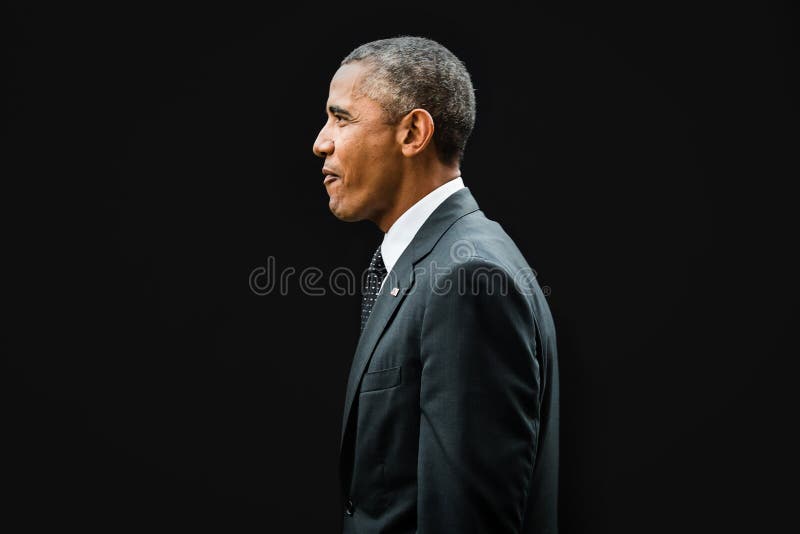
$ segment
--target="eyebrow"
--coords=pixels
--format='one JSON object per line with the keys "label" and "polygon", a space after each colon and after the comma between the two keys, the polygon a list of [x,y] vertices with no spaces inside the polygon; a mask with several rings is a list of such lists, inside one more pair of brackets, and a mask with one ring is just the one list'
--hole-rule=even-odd
{"label": "eyebrow", "polygon": [[348,111],[338,106],[334,105],[330,105],[327,109],[331,112],[329,113],[336,115],[336,114],[344,116],[351,118],[352,116]]}

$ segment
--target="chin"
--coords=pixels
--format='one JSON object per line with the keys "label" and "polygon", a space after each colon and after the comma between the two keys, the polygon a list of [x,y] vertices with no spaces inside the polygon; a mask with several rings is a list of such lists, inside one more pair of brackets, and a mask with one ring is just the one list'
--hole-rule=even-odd
{"label": "chin", "polygon": [[350,215],[338,213],[336,212],[332,212],[338,219],[344,222],[357,222],[363,220],[363,218],[358,217]]}
{"label": "chin", "polygon": [[362,219],[358,217],[352,213],[341,207],[332,197],[329,203],[329,208],[332,214],[338,219],[345,222],[356,222]]}

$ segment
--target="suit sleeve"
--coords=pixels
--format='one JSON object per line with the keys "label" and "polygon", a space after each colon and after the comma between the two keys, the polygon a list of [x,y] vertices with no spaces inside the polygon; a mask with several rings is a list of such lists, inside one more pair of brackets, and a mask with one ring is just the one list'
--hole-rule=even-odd
{"label": "suit sleeve", "polygon": [[540,380],[533,313],[527,299],[514,285],[513,278],[503,269],[482,259],[472,259],[438,280],[433,287],[423,320],[421,347],[420,422],[418,465],[418,534],[465,533],[514,533],[520,531],[534,465],[539,428]]}

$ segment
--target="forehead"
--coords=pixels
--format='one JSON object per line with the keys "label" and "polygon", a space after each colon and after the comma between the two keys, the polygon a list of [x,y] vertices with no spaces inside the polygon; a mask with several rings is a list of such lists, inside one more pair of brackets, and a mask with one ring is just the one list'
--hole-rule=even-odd
{"label": "forehead", "polygon": [[331,80],[329,92],[329,103],[351,102],[356,99],[356,91],[365,73],[365,67],[357,62],[341,66],[336,72]]}

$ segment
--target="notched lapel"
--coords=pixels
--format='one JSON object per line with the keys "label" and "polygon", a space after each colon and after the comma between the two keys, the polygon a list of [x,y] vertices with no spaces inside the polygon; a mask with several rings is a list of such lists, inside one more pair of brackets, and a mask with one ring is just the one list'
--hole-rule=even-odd
{"label": "notched lapel", "polygon": [[[377,343],[393,315],[404,299],[413,283],[414,271],[408,255],[404,255],[399,259],[392,272],[390,272],[375,302],[357,346],[349,374],[344,407],[340,446],[343,441],[352,405],[358,385],[368,365],[371,356]],[[399,290],[394,297],[390,292],[390,288]]]}

